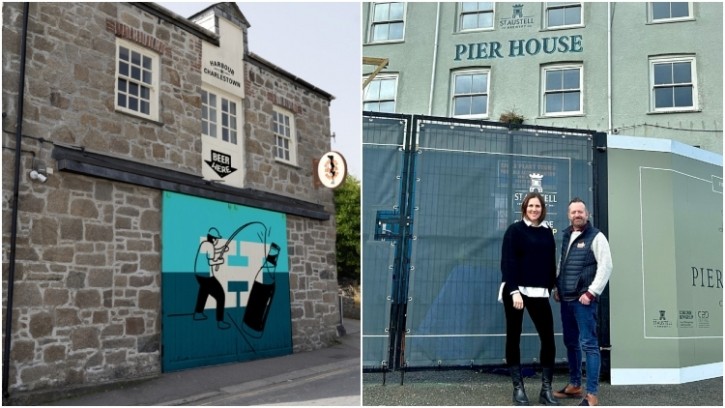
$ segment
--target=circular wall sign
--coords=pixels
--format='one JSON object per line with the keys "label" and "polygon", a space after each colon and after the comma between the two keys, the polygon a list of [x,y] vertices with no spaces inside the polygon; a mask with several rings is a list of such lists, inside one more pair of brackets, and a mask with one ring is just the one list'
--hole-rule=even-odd
{"label": "circular wall sign", "polygon": [[347,173],[347,166],[344,158],[340,153],[333,151],[323,154],[318,163],[317,170],[317,176],[323,186],[330,188],[335,188],[341,185],[345,180]]}

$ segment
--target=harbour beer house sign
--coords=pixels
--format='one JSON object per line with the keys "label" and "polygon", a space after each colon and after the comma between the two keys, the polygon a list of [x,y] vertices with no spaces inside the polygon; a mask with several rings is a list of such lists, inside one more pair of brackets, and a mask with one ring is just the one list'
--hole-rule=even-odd
{"label": "harbour beer house sign", "polygon": [[215,78],[218,80],[231,85],[238,88],[241,88],[241,84],[240,81],[234,78],[235,74],[234,68],[228,65],[221,61],[214,60],[210,60],[203,70],[204,74]]}

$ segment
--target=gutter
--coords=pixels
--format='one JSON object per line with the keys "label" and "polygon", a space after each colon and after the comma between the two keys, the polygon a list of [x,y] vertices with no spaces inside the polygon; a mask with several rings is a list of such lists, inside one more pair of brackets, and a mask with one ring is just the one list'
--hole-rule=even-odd
{"label": "gutter", "polygon": [[428,116],[432,115],[432,107],[434,92],[436,74],[437,56],[438,43],[440,24],[440,16],[441,4],[439,1],[437,4],[435,34],[433,49],[432,68],[430,87],[429,101]]}
{"label": "gutter", "polygon": [[613,19],[611,6],[611,2],[607,2],[607,57],[607,98],[608,120],[608,128],[607,133],[613,133],[612,105],[612,19]]}
{"label": "gutter", "polygon": [[9,394],[9,369],[12,334],[14,281],[16,262],[16,256],[18,221],[19,188],[20,178],[22,133],[23,119],[26,58],[26,44],[28,28],[29,2],[23,4],[23,26],[20,38],[20,60],[19,85],[17,99],[16,133],[15,142],[14,172],[10,248],[5,324],[5,332],[2,369],[3,397],[7,398]]}

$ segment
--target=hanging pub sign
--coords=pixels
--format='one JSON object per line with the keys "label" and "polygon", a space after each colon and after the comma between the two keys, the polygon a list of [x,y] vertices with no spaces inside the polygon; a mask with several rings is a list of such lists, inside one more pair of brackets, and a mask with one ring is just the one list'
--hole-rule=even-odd
{"label": "hanging pub sign", "polygon": [[344,181],[347,175],[347,166],[344,158],[339,152],[331,151],[322,155],[322,156],[317,163],[317,178],[323,186],[330,188],[335,188],[340,186]]}

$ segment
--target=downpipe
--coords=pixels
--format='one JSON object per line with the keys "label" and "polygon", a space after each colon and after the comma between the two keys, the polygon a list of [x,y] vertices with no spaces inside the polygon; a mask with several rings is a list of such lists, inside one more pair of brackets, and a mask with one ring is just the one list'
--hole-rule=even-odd
{"label": "downpipe", "polygon": [[9,369],[12,331],[13,309],[14,281],[16,258],[18,219],[19,185],[20,181],[21,153],[25,80],[26,56],[26,44],[28,29],[29,2],[23,4],[23,26],[20,38],[20,65],[16,125],[13,191],[11,226],[11,233],[6,310],[2,372],[3,390],[3,398],[9,397]]}

